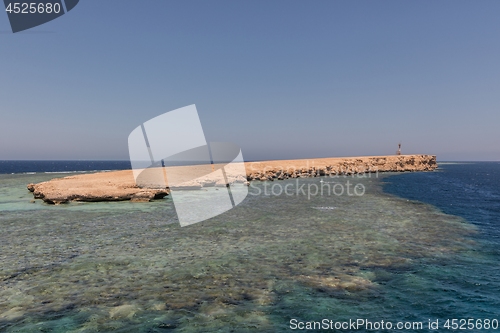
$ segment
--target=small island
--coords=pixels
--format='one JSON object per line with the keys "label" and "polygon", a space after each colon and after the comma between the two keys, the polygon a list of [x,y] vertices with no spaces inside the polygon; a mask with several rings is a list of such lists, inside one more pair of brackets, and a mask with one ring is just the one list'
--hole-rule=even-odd
{"label": "small island", "polygon": [[[251,162],[245,162],[246,176],[246,181],[269,181],[293,178],[303,178],[338,175],[350,175],[360,173],[431,171],[437,168],[436,155],[389,155],[387,156],[375,156],[289,160],[282,160]],[[132,170],[123,170],[121,171],[101,172],[89,174],[74,175],[62,178],[58,178],[45,182],[27,185],[28,190],[32,192],[35,199],[40,199],[49,204],[56,204],[67,203],[72,201],[89,202],[116,201],[126,201],[145,202],[163,198],[169,194],[168,186],[160,187],[153,187],[137,186]]]}

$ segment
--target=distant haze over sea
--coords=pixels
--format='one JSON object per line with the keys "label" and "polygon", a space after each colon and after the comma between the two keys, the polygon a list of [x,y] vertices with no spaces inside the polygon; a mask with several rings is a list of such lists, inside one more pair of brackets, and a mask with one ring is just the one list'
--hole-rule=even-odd
{"label": "distant haze over sea", "polygon": [[48,173],[81,172],[113,170],[122,170],[131,168],[130,161],[78,161],[74,160],[64,161],[52,161],[48,160],[46,161],[0,161],[0,174],[34,173]]}

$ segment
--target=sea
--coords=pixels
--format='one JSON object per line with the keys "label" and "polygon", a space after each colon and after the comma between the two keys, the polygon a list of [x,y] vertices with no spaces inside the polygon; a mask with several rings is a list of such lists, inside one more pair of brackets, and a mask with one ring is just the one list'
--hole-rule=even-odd
{"label": "sea", "polygon": [[[397,332],[500,331],[500,162],[439,163],[439,168],[432,172],[396,173],[292,179],[271,182],[251,181],[247,198],[235,208],[208,220],[180,228],[171,197],[149,203],[111,202],[50,205],[34,199],[25,185],[77,174],[130,168],[129,161],[0,161],[0,332],[9,332]],[[346,189],[351,185],[359,191],[326,191],[326,186]]]}

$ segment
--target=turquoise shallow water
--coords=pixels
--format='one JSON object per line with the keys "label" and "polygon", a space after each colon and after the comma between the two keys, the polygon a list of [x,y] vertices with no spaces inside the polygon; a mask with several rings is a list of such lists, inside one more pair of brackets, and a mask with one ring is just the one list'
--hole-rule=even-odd
{"label": "turquoise shallow water", "polygon": [[[27,183],[45,180],[55,175],[0,175],[0,260],[2,264],[0,296],[0,330],[10,332],[269,332],[290,331],[290,320],[319,321],[325,318],[340,322],[365,318],[373,321],[412,322],[451,318],[498,318],[500,305],[497,255],[488,250],[481,237],[481,228],[462,217],[444,213],[434,206],[393,196],[382,191],[382,178],[356,178],[351,180],[364,186],[367,192],[362,196],[332,195],[265,195],[263,182],[252,182],[251,194],[261,189],[261,195],[249,195],[241,205],[215,218],[184,228],[179,226],[171,199],[148,203],[85,203],[54,206],[30,202],[31,194],[24,188]],[[300,179],[300,184],[320,184],[321,178]],[[295,186],[297,180],[285,180],[279,184]],[[345,184],[346,179],[323,179]]]}

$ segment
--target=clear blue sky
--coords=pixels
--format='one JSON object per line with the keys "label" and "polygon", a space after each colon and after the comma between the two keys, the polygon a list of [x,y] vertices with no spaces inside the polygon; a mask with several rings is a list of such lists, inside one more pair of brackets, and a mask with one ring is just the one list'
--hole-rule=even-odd
{"label": "clear blue sky", "polygon": [[0,159],[128,159],[127,137],[136,126],[162,113],[191,104],[197,105],[207,140],[235,142],[241,146],[245,160],[393,154],[401,140],[404,153],[436,154],[440,160],[500,160],[500,1],[173,1],[83,0],[72,11],[56,20],[24,32],[11,34],[6,13],[0,13]]}

